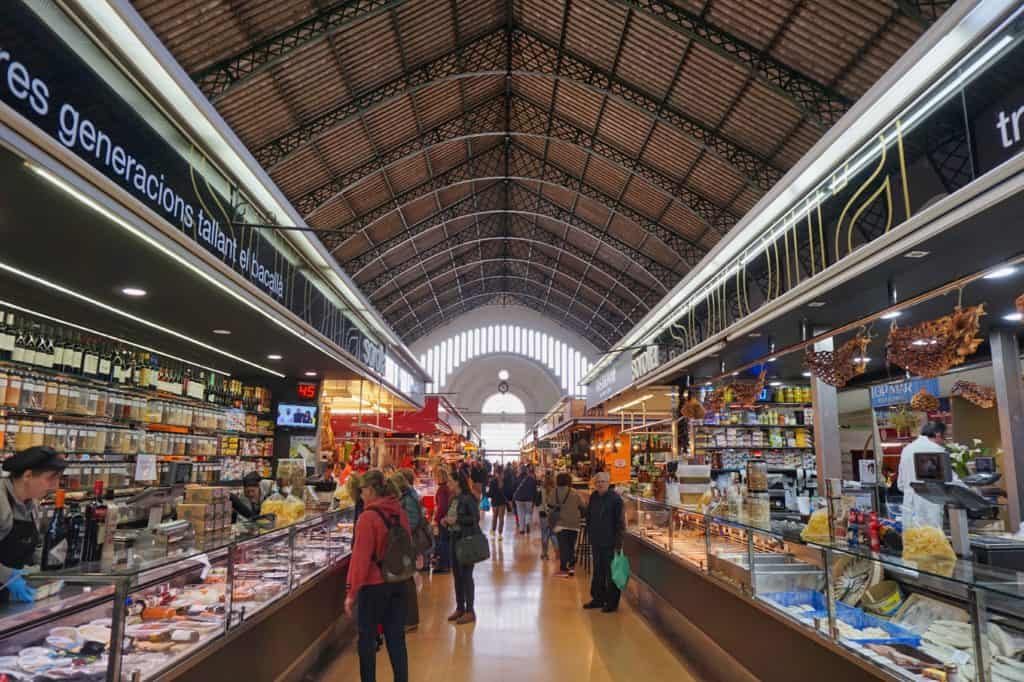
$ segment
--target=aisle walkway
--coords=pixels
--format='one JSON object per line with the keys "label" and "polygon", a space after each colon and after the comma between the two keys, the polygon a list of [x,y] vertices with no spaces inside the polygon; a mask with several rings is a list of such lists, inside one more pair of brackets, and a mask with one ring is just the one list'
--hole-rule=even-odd
{"label": "aisle walkway", "polygon": [[[589,576],[580,570],[575,580],[550,577],[558,568],[557,560],[540,561],[538,531],[528,537],[515,535],[507,525],[503,542],[491,541],[492,558],[475,568],[477,624],[454,627],[445,620],[455,606],[451,574],[436,575],[422,580],[419,605],[421,620],[419,630],[407,636],[412,682],[564,682],[576,679],[597,682],[652,680],[693,681],[697,679],[624,600],[615,615],[582,610],[582,603],[589,599]],[[354,644],[326,669],[321,682],[351,682],[358,679],[358,659]],[[391,669],[384,649],[378,655],[378,682],[392,682]]]}

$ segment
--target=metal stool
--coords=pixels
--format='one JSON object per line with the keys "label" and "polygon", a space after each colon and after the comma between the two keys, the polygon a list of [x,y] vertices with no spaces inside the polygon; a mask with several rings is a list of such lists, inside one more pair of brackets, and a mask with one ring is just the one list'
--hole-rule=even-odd
{"label": "metal stool", "polygon": [[589,574],[591,569],[592,552],[585,519],[581,521],[578,541],[576,547],[576,567],[581,568]]}

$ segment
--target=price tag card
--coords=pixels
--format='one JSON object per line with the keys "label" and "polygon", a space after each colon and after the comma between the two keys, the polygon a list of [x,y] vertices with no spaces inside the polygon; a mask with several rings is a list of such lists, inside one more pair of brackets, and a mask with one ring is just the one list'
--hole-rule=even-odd
{"label": "price tag card", "polygon": [[136,456],[134,478],[138,481],[155,481],[158,479],[157,468],[157,460],[156,455],[146,454],[140,454]]}

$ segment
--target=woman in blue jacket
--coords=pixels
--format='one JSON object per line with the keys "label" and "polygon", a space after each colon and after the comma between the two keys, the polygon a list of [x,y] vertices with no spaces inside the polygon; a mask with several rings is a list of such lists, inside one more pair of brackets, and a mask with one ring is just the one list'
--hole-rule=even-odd
{"label": "woman in blue jacket", "polygon": [[520,527],[519,534],[528,534],[530,530],[530,525],[532,517],[534,504],[538,492],[537,481],[531,468],[527,467],[523,476],[513,496],[517,510]]}

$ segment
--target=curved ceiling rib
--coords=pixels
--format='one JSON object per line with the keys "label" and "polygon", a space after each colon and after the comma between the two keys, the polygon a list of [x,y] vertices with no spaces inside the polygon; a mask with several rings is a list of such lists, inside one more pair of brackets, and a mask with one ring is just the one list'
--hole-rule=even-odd
{"label": "curved ceiling rib", "polygon": [[419,137],[405,142],[362,165],[302,194],[293,203],[305,217],[310,218],[320,209],[376,174],[398,164],[429,153],[442,145],[496,137],[528,138],[565,143],[597,157],[627,173],[638,176],[667,197],[682,200],[687,209],[708,228],[723,234],[740,218],[728,205],[722,206],[686,186],[686,179],[676,180],[657,169],[618,150],[613,146],[600,140],[597,134],[583,130],[567,120],[553,114],[551,126],[545,126],[547,115],[542,108],[525,97],[513,95],[510,110],[519,130],[501,130],[498,120],[504,116],[504,104],[499,100],[486,100],[466,112],[425,132]]}
{"label": "curved ceiling rib", "polygon": [[[464,47],[457,48],[345,104],[318,115],[257,149],[254,154],[261,165],[272,166],[289,154],[313,142],[317,137],[354,119],[371,106],[395,97],[407,96],[443,80],[475,78],[486,76],[523,76],[570,82],[579,87],[610,96],[634,110],[675,128],[731,165],[750,182],[765,191],[783,175],[757,154],[680,111],[657,101],[646,93],[566,50],[561,51],[537,35],[518,28],[508,30],[502,28],[477,38]],[[506,42],[512,46],[512,67],[505,68]]]}
{"label": "curved ceiling rib", "polygon": [[483,297],[493,298],[502,295],[509,295],[521,301],[529,301],[537,306],[538,311],[549,314],[554,311],[565,320],[574,322],[572,329],[588,339],[598,347],[610,347],[616,338],[614,329],[603,323],[601,329],[595,326],[587,326],[586,321],[566,309],[563,305],[549,300],[545,301],[535,283],[522,278],[499,276],[477,278],[463,284],[464,295],[449,301],[444,310],[432,313],[419,320],[411,321],[413,316],[408,312],[394,322],[395,331],[411,341],[418,337],[417,330],[423,330],[432,320],[442,324],[458,316],[462,310],[471,309],[473,302]]}
{"label": "curved ceiling rib", "polygon": [[[427,286],[428,282],[459,271],[497,263],[505,263],[528,271],[532,267],[545,271],[544,275],[545,279],[561,272],[556,265],[554,259],[539,255],[534,255],[528,259],[498,253],[491,257],[479,257],[469,260],[464,260],[457,264],[453,262],[441,266],[420,277],[403,284],[401,290],[406,296],[414,297],[415,292]],[[637,302],[630,308],[629,303],[617,297],[606,301],[620,317],[626,318],[631,322],[637,321],[634,317],[634,312],[643,305]],[[387,313],[403,299],[397,291],[389,295],[374,301],[382,312]],[[579,285],[600,299],[604,299],[605,295],[585,278],[579,279]]]}
{"label": "curved ceiling rib", "polygon": [[698,262],[818,140],[952,2],[945,0],[836,3],[808,0],[751,3],[740,0],[202,0],[203,12],[179,0],[131,0],[142,15],[326,245],[407,341],[480,304],[515,301],[532,307],[606,347]]}
{"label": "curved ceiling rib", "polygon": [[[395,265],[387,264],[382,273],[359,284],[372,299],[389,284],[415,269],[419,265],[439,256],[449,255],[461,247],[476,247],[482,250],[484,243],[515,244],[527,245],[533,251],[536,246],[551,249],[560,255],[564,255],[584,264],[584,273],[578,277],[585,277],[591,269],[617,284],[621,284],[630,298],[635,299],[635,307],[651,308],[660,298],[659,294],[647,288],[622,271],[613,274],[604,266],[595,266],[586,252],[554,239],[538,239],[534,236],[535,226],[529,224],[527,236],[516,233],[505,235],[506,227],[497,221],[477,221],[470,227],[420,252],[420,256],[409,258]],[[379,302],[385,312],[392,302],[386,298]],[[576,270],[566,273],[576,278]],[[473,231],[472,235],[467,236],[464,231]],[[642,297],[638,292],[645,292]],[[545,233],[553,237],[553,233]]]}
{"label": "curved ceiling rib", "polygon": [[495,204],[488,208],[475,204],[485,192],[475,192],[435,213],[392,238],[379,243],[358,256],[343,262],[349,272],[358,278],[367,267],[385,253],[433,229],[444,225],[454,218],[472,215],[478,216],[495,213],[511,213],[533,217],[539,217],[561,223],[572,231],[578,231],[598,240],[603,245],[617,252],[628,261],[632,261],[652,281],[645,288],[654,288],[666,293],[665,279],[673,275],[670,270],[627,244],[605,234],[605,228],[594,225],[577,216],[570,211],[547,199],[525,191],[520,187],[509,188],[503,182],[491,186],[483,198],[499,202],[507,191],[510,197],[521,198],[521,207],[508,208]]}

